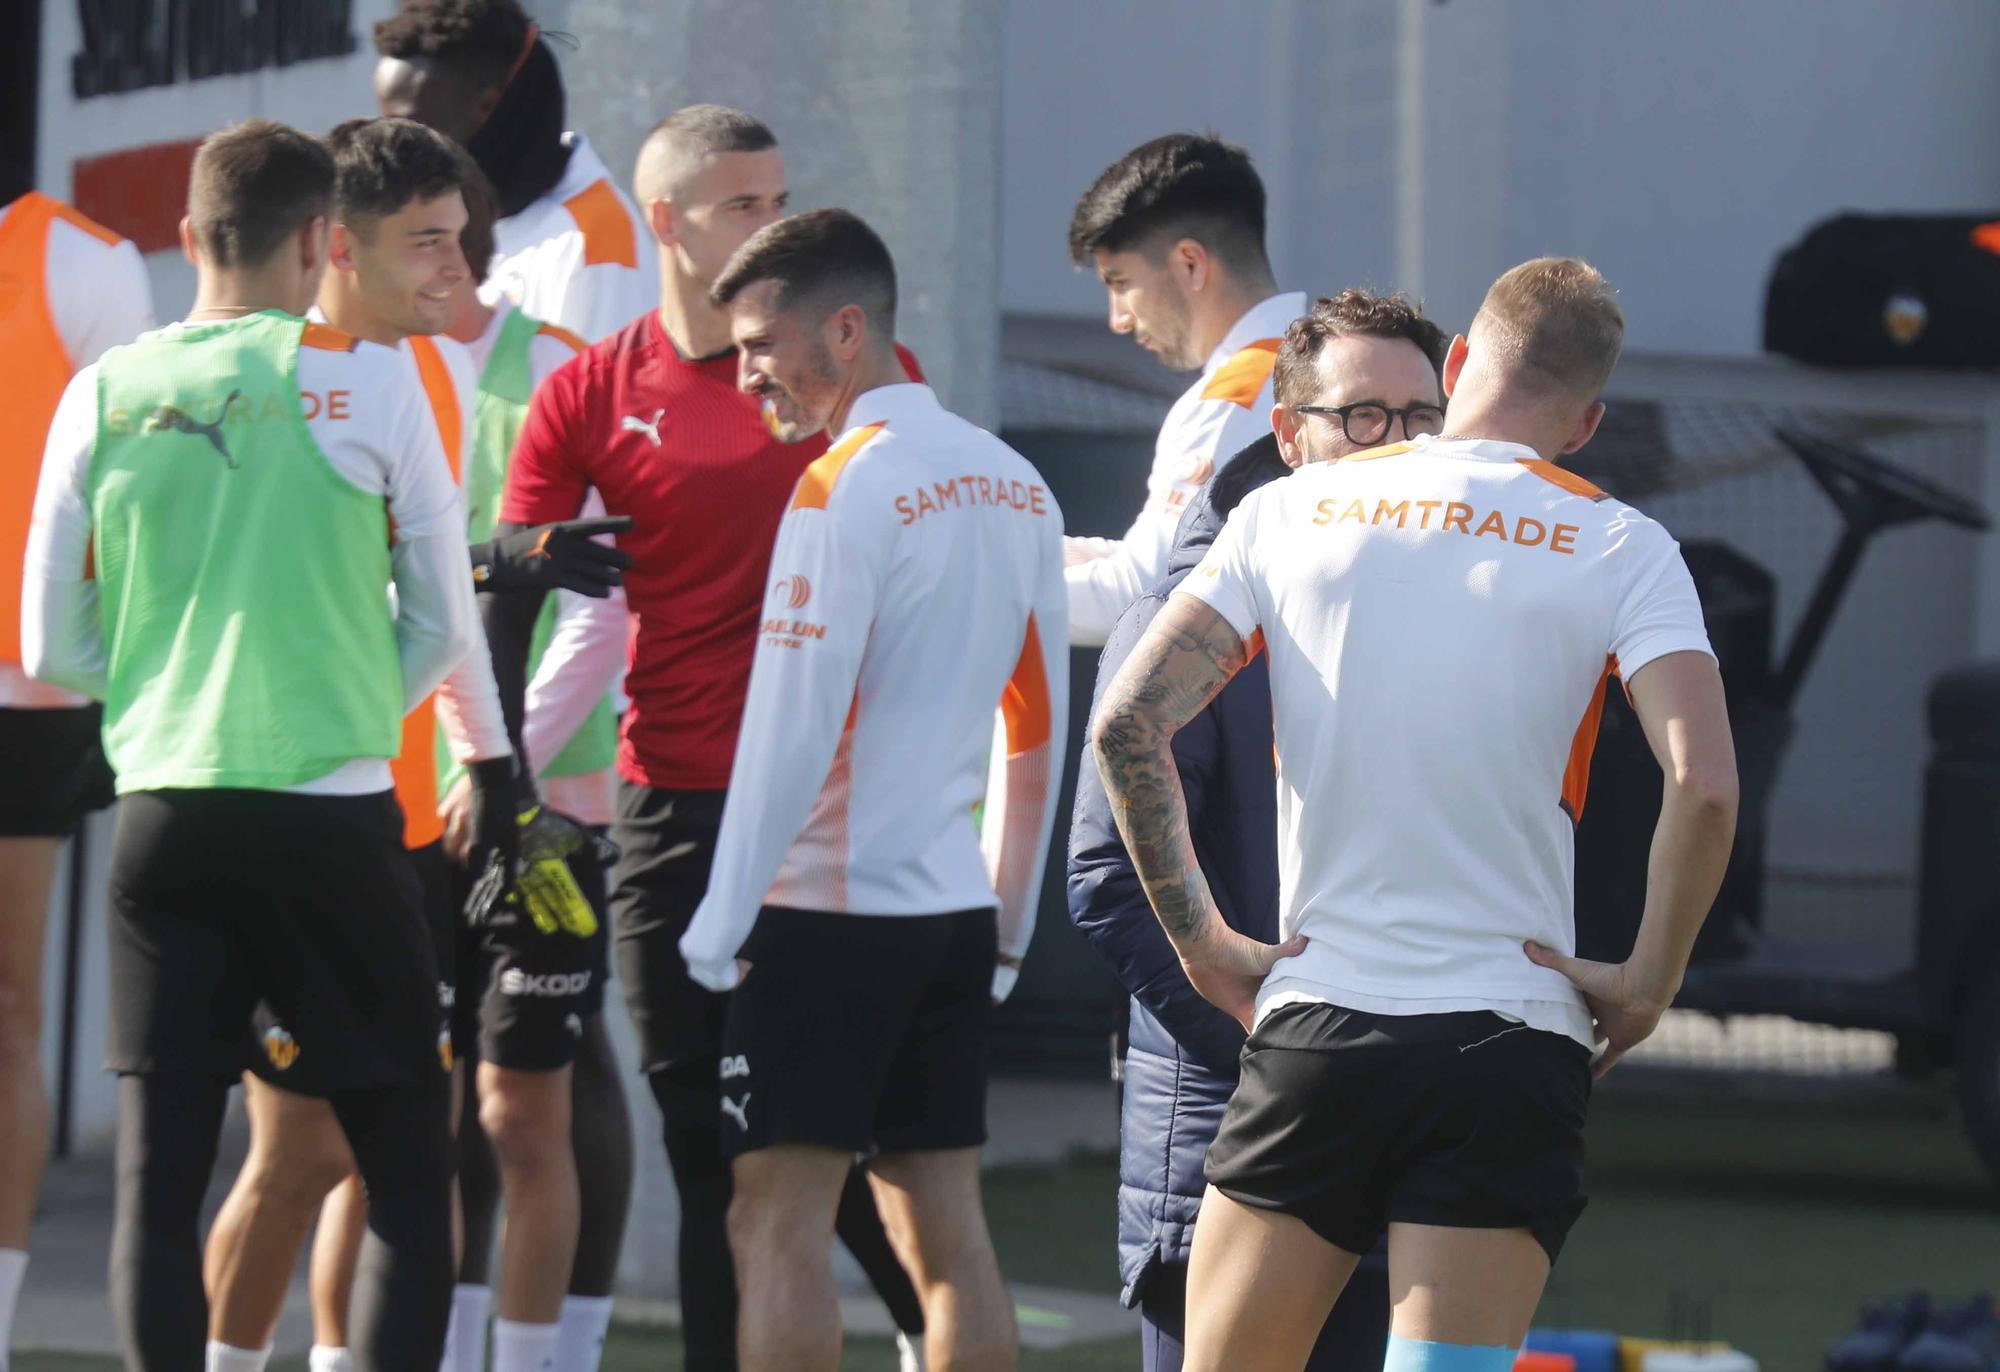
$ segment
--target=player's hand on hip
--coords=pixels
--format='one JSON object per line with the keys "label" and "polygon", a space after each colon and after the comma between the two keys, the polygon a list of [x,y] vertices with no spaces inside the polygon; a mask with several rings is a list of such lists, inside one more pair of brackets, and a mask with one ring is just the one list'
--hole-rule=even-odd
{"label": "player's hand on hip", "polygon": [[1570,956],[1530,940],[1524,946],[1527,957],[1538,965],[1560,972],[1582,993],[1604,1048],[1593,1065],[1593,1077],[1602,1078],[1630,1049],[1651,1035],[1673,998],[1659,986],[1631,961],[1616,964],[1596,962]]}
{"label": "player's hand on hip", "polygon": [[1219,916],[1213,915],[1198,939],[1174,941],[1184,969],[1191,983],[1204,998],[1249,1030],[1253,1025],[1257,992],[1276,962],[1302,953],[1308,940],[1301,934],[1280,944],[1267,944],[1230,928]]}

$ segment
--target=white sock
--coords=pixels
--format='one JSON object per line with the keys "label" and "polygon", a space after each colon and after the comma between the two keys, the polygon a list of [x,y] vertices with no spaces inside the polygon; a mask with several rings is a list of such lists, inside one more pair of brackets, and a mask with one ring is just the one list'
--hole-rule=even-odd
{"label": "white sock", "polygon": [[560,1324],[531,1324],[497,1317],[493,1323],[493,1372],[552,1372]]}
{"label": "white sock", "polygon": [[486,1372],[486,1329],[492,1302],[491,1287],[480,1284],[458,1284],[454,1288],[445,1349],[439,1372]]}
{"label": "white sock", "polygon": [[308,1362],[309,1372],[353,1372],[353,1360],[351,1352],[347,1347],[314,1344],[310,1347]]}
{"label": "white sock", "polygon": [[899,1372],[925,1372],[922,1361],[921,1335],[914,1342],[906,1333],[898,1332],[895,1339],[899,1360]]}
{"label": "white sock", "polygon": [[0,1248],[0,1372],[4,1372],[8,1365],[8,1351],[10,1347],[14,1312],[28,1262],[28,1253],[22,1250]]}
{"label": "white sock", "polygon": [[263,1372],[273,1351],[268,1347],[256,1350],[237,1348],[211,1339],[206,1346],[205,1372]]}
{"label": "white sock", "polygon": [[559,1334],[555,1352],[554,1372],[598,1372],[608,1328],[612,1318],[613,1300],[609,1297],[600,1298],[565,1296],[559,1322]]}

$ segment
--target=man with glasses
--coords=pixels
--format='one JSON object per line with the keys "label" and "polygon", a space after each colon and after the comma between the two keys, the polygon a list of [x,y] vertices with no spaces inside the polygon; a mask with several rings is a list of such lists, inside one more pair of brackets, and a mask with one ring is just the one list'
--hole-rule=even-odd
{"label": "man with glasses", "polygon": [[1265,190],[1246,150],[1213,137],[1175,133],[1143,144],[1106,169],[1078,201],[1068,233],[1073,263],[1094,268],[1108,293],[1110,330],[1131,335],[1172,370],[1200,370],[1200,376],[1174,404],[1158,432],[1145,505],[1121,539],[1064,538],[1072,644],[1099,645],[1128,605],[1162,578],[1183,509],[1215,471],[1263,432],[1272,401],[1271,374],[1285,328],[1307,308],[1303,292],[1278,292],[1265,250]]}
{"label": "man with glasses", "polygon": [[[1122,1098],[1119,1258],[1125,1301],[1141,1309],[1144,1372],[1182,1372],[1189,1253],[1203,1188],[1201,1166],[1237,1077],[1244,1029],[1194,992],[1151,910],[1093,765],[1080,771],[1067,880],[1071,916],[1133,998]],[[1179,530],[1164,583],[1132,603],[1113,630],[1099,664],[1099,688],[1112,679],[1184,577],[1203,557],[1237,504],[1255,490],[1308,462],[1333,461],[1393,435],[1435,433],[1442,425],[1440,374],[1446,341],[1439,328],[1404,299],[1352,288],[1317,303],[1286,330],[1274,371],[1276,406],[1267,413],[1273,430],[1232,458],[1192,502]],[[1174,740],[1173,749],[1188,801],[1192,842],[1229,925],[1257,939],[1274,940],[1279,926],[1276,791],[1270,682],[1262,657],[1248,665]],[[1365,1260],[1318,1335],[1308,1372],[1374,1372],[1381,1367],[1389,1322],[1386,1266],[1378,1255]]]}

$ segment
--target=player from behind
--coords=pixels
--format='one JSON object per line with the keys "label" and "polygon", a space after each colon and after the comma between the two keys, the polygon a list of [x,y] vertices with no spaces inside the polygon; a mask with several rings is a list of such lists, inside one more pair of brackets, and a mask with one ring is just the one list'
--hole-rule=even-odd
{"label": "player from behind", "polygon": [[[826,450],[823,436],[781,442],[754,398],[740,393],[727,316],[708,296],[718,273],[745,239],[781,216],[788,197],[784,157],[770,128],[742,111],[706,104],[682,108],[656,125],[641,148],[635,175],[665,283],[655,309],[591,348],[537,392],[508,473],[501,529],[578,514],[595,491],[613,516],[630,516],[635,527],[619,541],[635,558],[627,583],[633,630],[613,642],[629,658],[613,839],[619,851],[610,896],[619,972],[682,1208],[677,1246],[689,1369],[728,1372],[736,1366],[737,1293],[726,1228],[732,1178],[722,1147],[721,1029],[728,1001],[691,981],[677,944],[707,883],[770,576],[769,550],[798,477]],[[922,1342],[922,1309],[882,1230],[868,1187],[856,1175],[842,1195],[838,1233],[890,1308],[904,1342]],[[505,706],[520,709],[535,609],[524,597],[491,600],[488,626]]]}
{"label": "player from behind", "polygon": [[565,92],[554,54],[516,0],[403,0],[393,15],[375,25],[375,92],[382,114],[413,118],[437,128],[469,150],[501,196],[495,258],[485,292],[489,301],[506,296],[532,317],[564,327],[591,342],[606,337],[655,306],[661,284],[643,218],[618,188],[583,134],[565,131]]}
{"label": "player from behind", "polygon": [[[1510,1368],[1563,1239],[1581,1208],[1582,1132],[1596,1045],[1598,1075],[1652,1030],[1674,996],[1729,857],[1736,804],[1735,764],[1721,687],[1692,582],[1675,543],[1659,525],[1554,464],[1589,441],[1604,411],[1598,397],[1622,347],[1623,319],[1609,284],[1582,261],[1539,258],[1503,275],[1445,361],[1446,431],[1307,468],[1248,497],[1105,691],[1091,729],[1099,770],[1135,867],[1194,987],[1251,1031],[1238,1086],[1211,1151],[1189,1273],[1187,1370],[1298,1369],[1355,1262],[1387,1227],[1395,1305],[1387,1368],[1495,1372]],[[1278,762],[1282,945],[1263,944],[1223,925],[1190,843],[1171,739],[1259,649],[1269,654]],[[1620,675],[1666,775],[1644,914],[1632,958],[1616,966],[1574,959],[1573,841],[1604,689]]]}
{"label": "player from behind", "polygon": [[441,1347],[451,1276],[449,1073],[441,1057],[437,962],[390,782],[404,714],[434,690],[478,638],[459,502],[421,385],[396,352],[302,318],[325,269],[335,170],[325,145],[285,126],[254,119],[209,138],[195,157],[183,241],[199,272],[195,306],[185,321],[109,353],[70,384],[51,430],[28,552],[24,654],[31,673],[104,700],[106,748],[122,795],[111,872],[109,1065],[119,1073],[119,1179],[110,1289],[129,1367],[180,1371],[202,1365],[207,1323],[196,1225],[247,1023],[260,997],[280,1014],[302,1051],[322,1060],[329,1103],[374,1202],[357,1284],[357,1367],[399,1370],[434,1365]]}
{"label": "player from behind", "polygon": [[[925,1302],[928,1366],[1011,1368],[1017,1339],[980,1204],[978,1155],[985,1138],[985,1056],[989,1009],[1010,990],[1030,934],[1060,775],[1067,687],[1060,512],[1031,465],[999,440],[945,410],[927,386],[907,381],[893,345],[897,279],[884,243],[852,213],[824,209],[772,224],[739,249],[714,285],[738,349],[741,387],[764,398],[781,438],[827,432],[833,445],[801,475],[777,537],[747,703],[708,889],[680,946],[695,980],[714,991],[734,988],[723,1038],[722,1103],[736,1186],[729,1228],[743,1295],[738,1355],[755,1372],[836,1368],[841,1340],[828,1243],[852,1158],[863,1153],[888,1229]],[[996,706],[1005,718],[1004,762],[986,777]],[[984,835],[971,814],[983,791]]]}
{"label": "player from behind", "polygon": [[1273,399],[1271,377],[1280,341],[1288,325],[1307,310],[1303,292],[1278,292],[1265,250],[1265,190],[1246,150],[1213,137],[1174,133],[1140,145],[1104,171],[1078,201],[1069,227],[1069,249],[1074,265],[1093,268],[1107,291],[1111,331],[1132,336],[1171,369],[1201,373],[1170,409],[1157,435],[1145,504],[1121,539],[1070,537],[1065,543],[1072,643],[1099,646],[1127,606],[1163,578],[1177,525],[1187,503],[1217,469],[1266,431]]}
{"label": "player from behind", "polygon": [[27,1264],[27,1238],[49,1138],[48,1104],[40,1066],[41,992],[45,922],[60,847],[89,811],[109,803],[111,786],[98,737],[101,711],[84,696],[30,679],[20,668],[20,573],[37,476],[50,420],[69,378],[108,349],[154,327],[150,290],[138,249],[70,207],[36,192],[0,161],[0,282],[0,372],[8,378],[9,418],[0,435],[0,748],[13,774],[0,805],[0,1367],[5,1364],[15,1303]]}

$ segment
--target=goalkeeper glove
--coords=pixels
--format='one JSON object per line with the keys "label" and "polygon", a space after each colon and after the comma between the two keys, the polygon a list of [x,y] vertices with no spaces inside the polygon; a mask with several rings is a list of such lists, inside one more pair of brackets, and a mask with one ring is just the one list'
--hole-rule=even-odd
{"label": "goalkeeper glove", "polygon": [[594,541],[594,535],[624,533],[632,528],[632,520],[628,516],[564,521],[529,527],[471,547],[472,571],[476,589],[482,592],[565,589],[602,599],[622,581],[622,572],[632,565],[633,557],[617,548]]}
{"label": "goalkeeper glove", "polygon": [[522,807],[516,818],[518,854],[510,869],[496,854],[490,858],[467,904],[466,917],[474,926],[516,920],[525,914],[542,933],[587,938],[598,932],[598,921],[566,861],[573,854],[587,849],[601,863],[608,864],[617,857],[616,847],[537,801]]}

